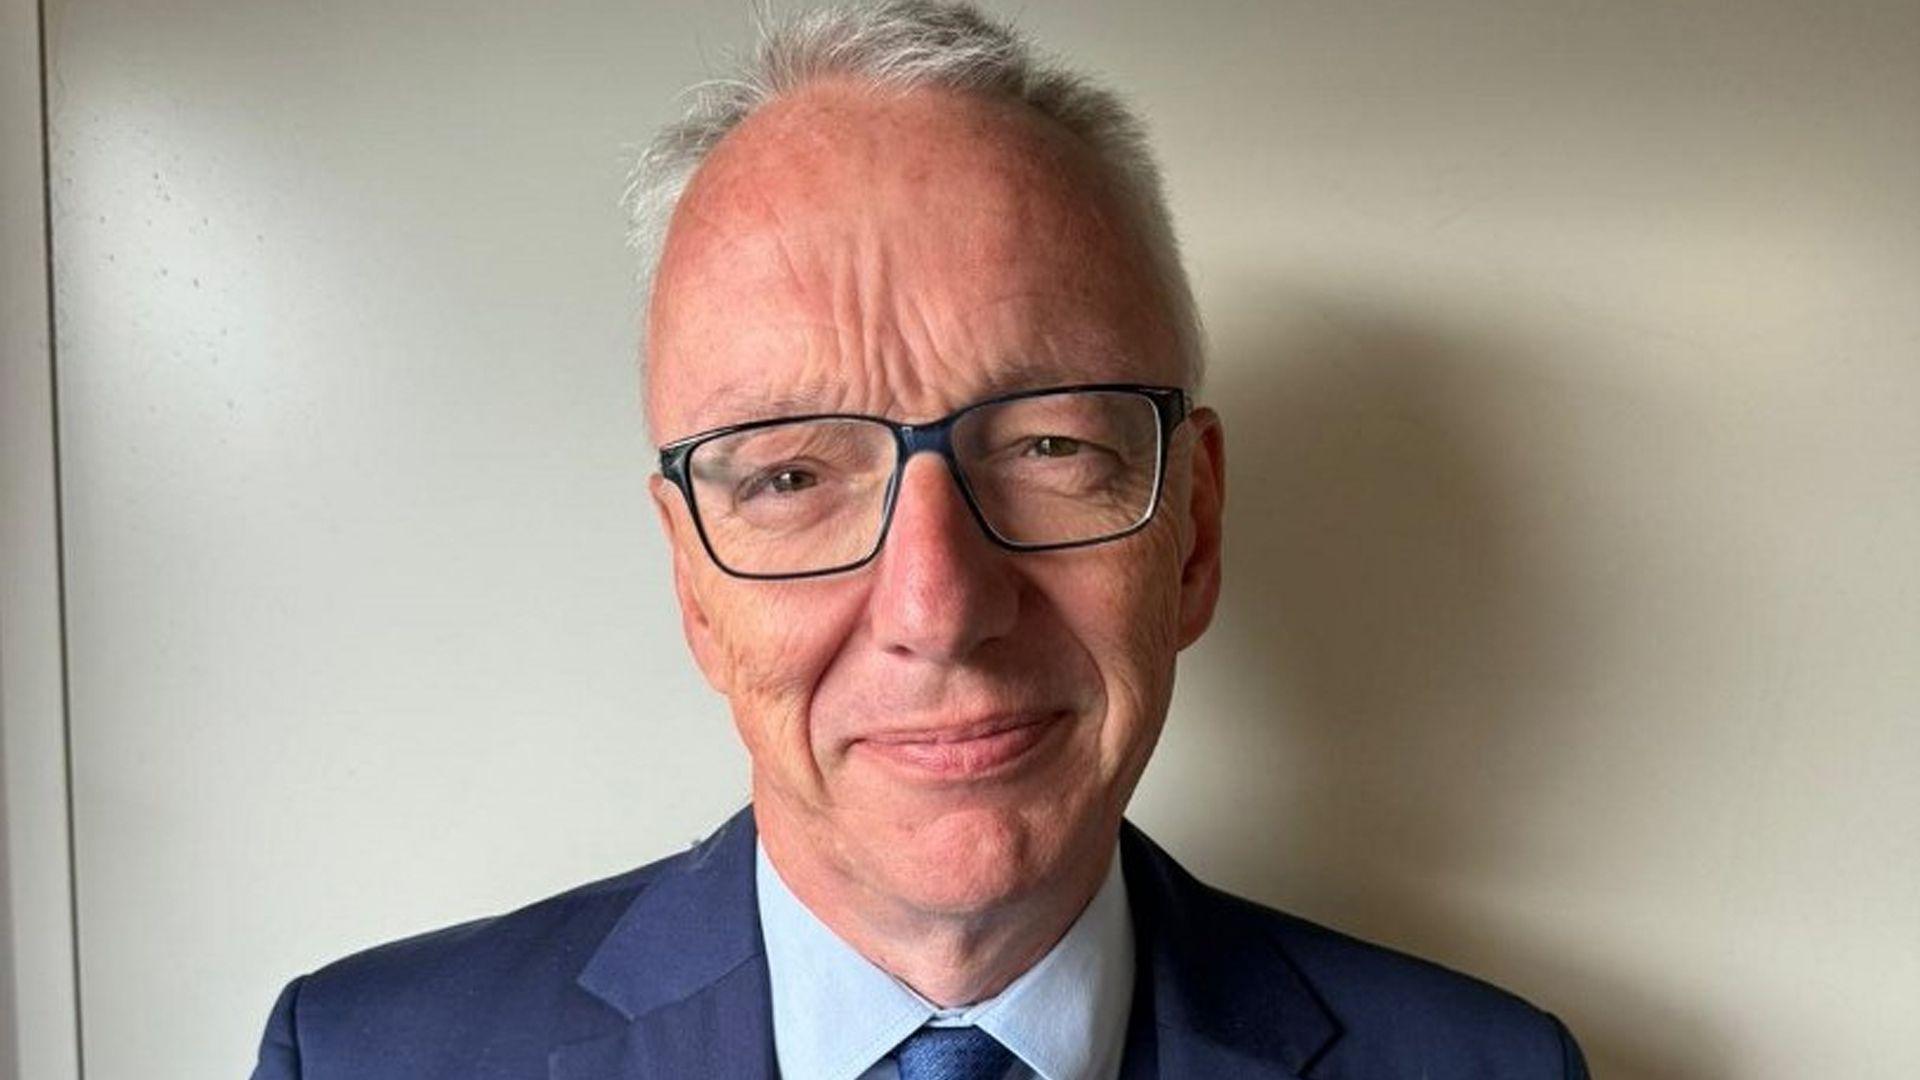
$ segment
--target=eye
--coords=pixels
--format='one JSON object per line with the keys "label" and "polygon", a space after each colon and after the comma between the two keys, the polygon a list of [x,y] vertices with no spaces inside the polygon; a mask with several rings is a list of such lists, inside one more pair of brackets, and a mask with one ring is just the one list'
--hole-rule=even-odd
{"label": "eye", "polygon": [[780,496],[793,495],[818,486],[822,482],[820,477],[815,471],[790,464],[766,468],[737,485],[735,496],[736,505],[757,500],[766,495]]}
{"label": "eye", "polygon": [[776,471],[766,478],[764,486],[774,492],[783,494],[796,492],[815,486],[819,479],[811,472],[800,469],[788,468]]}
{"label": "eye", "polygon": [[1069,457],[1080,452],[1082,445],[1080,441],[1069,437],[1054,435],[1036,437],[1026,451],[1032,456],[1047,458]]}

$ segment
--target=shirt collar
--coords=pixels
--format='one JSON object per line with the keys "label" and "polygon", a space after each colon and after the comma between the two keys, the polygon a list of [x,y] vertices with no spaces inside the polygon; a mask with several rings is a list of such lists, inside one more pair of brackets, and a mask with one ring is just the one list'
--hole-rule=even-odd
{"label": "shirt collar", "polygon": [[770,979],[776,1056],[782,1075],[855,1080],[924,1023],[948,1026],[976,1025],[996,1038],[1044,1080],[1115,1077],[1124,1043],[1134,979],[1134,942],[1128,901],[1117,849],[1101,887],[1061,940],[1040,960],[995,997],[965,1007],[940,1009],[867,959],[838,937],[792,894],[759,846],[756,852],[756,885]]}

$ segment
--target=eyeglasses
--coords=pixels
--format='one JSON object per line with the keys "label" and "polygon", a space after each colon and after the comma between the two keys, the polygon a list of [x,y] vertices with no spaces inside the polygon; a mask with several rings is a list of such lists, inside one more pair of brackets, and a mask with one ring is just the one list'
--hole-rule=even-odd
{"label": "eyeglasses", "polygon": [[1189,400],[1180,389],[1124,384],[1095,384],[1019,392],[977,402],[935,421],[915,425],[859,414],[823,414],[763,420],[722,427],[667,444],[660,449],[660,473],[682,492],[703,545],[717,566],[733,576],[752,579],[802,578],[852,570],[876,557],[891,522],[905,465],[914,454],[933,451],[943,458],[974,518],[994,544],[1012,551],[1043,551],[1084,546],[1122,538],[1146,526],[1158,504],[1171,432],[1188,416]]}

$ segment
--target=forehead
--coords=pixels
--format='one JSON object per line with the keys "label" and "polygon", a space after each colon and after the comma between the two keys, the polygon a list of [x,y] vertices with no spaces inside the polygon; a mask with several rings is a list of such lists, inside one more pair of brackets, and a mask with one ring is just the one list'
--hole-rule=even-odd
{"label": "forehead", "polygon": [[722,141],[691,181],[671,223],[649,312],[649,410],[660,439],[759,416],[842,409],[912,417],[931,416],[997,391],[1090,381],[1176,382],[1181,368],[1163,299],[1152,280],[1144,247],[1116,182],[1073,134],[1022,105],[927,88],[902,93],[828,82],[769,105]]}

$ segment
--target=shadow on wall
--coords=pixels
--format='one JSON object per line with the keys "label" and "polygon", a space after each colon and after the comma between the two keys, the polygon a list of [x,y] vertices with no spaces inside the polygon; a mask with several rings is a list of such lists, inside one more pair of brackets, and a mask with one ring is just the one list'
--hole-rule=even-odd
{"label": "shadow on wall", "polygon": [[[1584,667],[1579,612],[1547,527],[1561,500],[1575,497],[1528,448],[1568,407],[1564,389],[1530,371],[1523,346],[1450,328],[1428,328],[1381,309],[1323,304],[1228,333],[1207,399],[1224,404],[1229,454],[1229,585],[1211,645],[1241,708],[1207,720],[1208,738],[1233,749],[1217,789],[1243,801],[1208,820],[1230,823],[1207,842],[1237,887],[1348,931],[1507,982],[1565,1016],[1583,1042],[1596,1075],[1611,1080],[1711,1080],[1726,1075],[1709,1026],[1661,990],[1557,960],[1474,907],[1472,895],[1579,859],[1580,819],[1555,806],[1578,763],[1579,745],[1606,733],[1580,730],[1552,704],[1563,688],[1598,676]],[[1233,310],[1272,311],[1272,302],[1250,297]]]}
{"label": "shadow on wall", "polygon": [[11,905],[13,887],[8,830],[3,811],[7,804],[6,766],[4,740],[0,738],[0,1076],[16,1076],[21,1068],[16,1021],[18,999],[15,984],[14,920]]}

